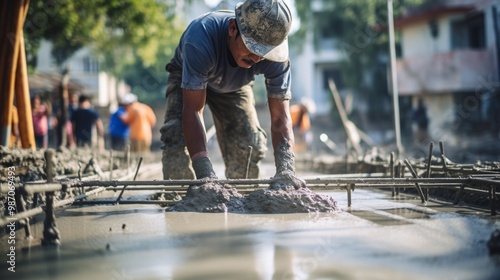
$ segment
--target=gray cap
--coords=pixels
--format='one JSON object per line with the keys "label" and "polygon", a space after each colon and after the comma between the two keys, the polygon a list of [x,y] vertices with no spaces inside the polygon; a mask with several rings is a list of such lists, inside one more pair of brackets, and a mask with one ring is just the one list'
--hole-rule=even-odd
{"label": "gray cap", "polygon": [[290,30],[292,19],[290,10],[284,1],[280,0],[246,0],[245,2],[239,3],[235,6],[236,21],[245,46],[253,53],[272,61],[283,62],[288,59],[288,34]]}

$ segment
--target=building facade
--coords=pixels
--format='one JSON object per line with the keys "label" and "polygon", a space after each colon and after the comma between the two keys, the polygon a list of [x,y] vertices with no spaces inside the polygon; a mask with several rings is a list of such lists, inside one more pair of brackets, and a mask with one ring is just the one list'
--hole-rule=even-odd
{"label": "building facade", "polygon": [[427,106],[430,119],[429,136],[435,140],[451,140],[456,138],[447,136],[492,133],[498,135],[500,125],[499,68],[499,23],[500,1],[449,0],[436,2],[432,5],[419,10],[411,11],[395,21],[395,26],[401,37],[402,56],[397,60],[398,89],[401,98],[409,100],[408,105],[415,107],[418,99],[422,99]]}

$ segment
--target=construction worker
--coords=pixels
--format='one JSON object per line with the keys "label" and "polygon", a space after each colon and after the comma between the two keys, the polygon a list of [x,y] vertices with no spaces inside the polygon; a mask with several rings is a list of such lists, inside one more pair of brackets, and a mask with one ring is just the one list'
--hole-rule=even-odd
{"label": "construction worker", "polygon": [[299,104],[295,104],[290,106],[290,112],[292,121],[292,125],[294,133],[295,142],[294,151],[299,152],[305,151],[308,147],[308,146],[312,141],[312,139],[310,115],[314,113],[316,108],[314,103],[311,99],[304,97]]}
{"label": "construction worker", "polygon": [[164,179],[194,178],[212,180],[218,180],[207,151],[207,143],[202,112],[206,103],[211,109],[221,152],[226,167],[225,178],[258,178],[261,161],[267,149],[267,136],[260,126],[255,107],[255,102],[252,88],[254,76],[258,74],[264,74],[271,120],[271,136],[276,169],[275,182],[271,187],[276,188],[292,186],[296,188],[305,187],[305,182],[295,176],[295,163],[293,151],[294,142],[289,110],[291,75],[291,67],[288,55],[288,43],[287,38],[292,22],[291,12],[286,4],[281,0],[248,0],[236,5],[234,13],[230,11],[218,11],[205,14],[192,21],[183,34],[173,57],[166,67],[169,74],[166,96],[166,111],[164,123],[161,129],[163,174]]}
{"label": "construction worker", "polygon": [[132,93],[127,93],[122,99],[122,104],[125,108],[126,114],[120,116],[120,119],[126,124],[130,125],[130,148],[131,152],[145,154],[149,154],[152,141],[152,129],[156,122],[156,117],[153,110],[147,105],[137,101],[137,96]]}

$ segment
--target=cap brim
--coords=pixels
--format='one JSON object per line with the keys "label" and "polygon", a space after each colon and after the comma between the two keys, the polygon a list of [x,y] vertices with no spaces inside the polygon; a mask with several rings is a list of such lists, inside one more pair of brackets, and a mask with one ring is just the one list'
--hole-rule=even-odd
{"label": "cap brim", "polygon": [[[238,25],[239,31],[244,43],[248,50],[257,55],[263,57],[268,60],[278,62],[283,62],[287,61],[289,57],[288,40],[288,35],[285,39],[280,45],[276,46],[274,45],[270,45],[259,43],[245,34],[242,29],[238,17],[236,17],[236,21]],[[238,3],[235,10],[237,10],[242,3]]]}
{"label": "cap brim", "polygon": [[243,41],[245,45],[251,52],[264,58],[271,61],[279,62],[283,62],[287,61],[289,56],[288,43],[288,37],[278,46],[269,45],[258,43],[251,38],[247,37],[243,34],[241,34]]}

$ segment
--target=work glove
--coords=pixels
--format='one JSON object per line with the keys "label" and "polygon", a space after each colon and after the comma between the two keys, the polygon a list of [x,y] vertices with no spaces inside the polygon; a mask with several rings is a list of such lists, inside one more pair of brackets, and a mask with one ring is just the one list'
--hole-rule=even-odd
{"label": "work glove", "polygon": [[197,179],[198,179],[209,182],[208,181],[218,180],[218,179],[213,169],[212,163],[208,157],[200,157],[192,161],[192,165],[196,175]]}
{"label": "work glove", "polygon": [[306,186],[306,182],[302,179],[295,176],[294,172],[290,171],[286,171],[281,173],[277,173],[274,177],[270,178],[274,181],[270,184],[270,189],[276,189],[274,190],[283,189],[287,189],[291,187],[295,188],[296,189],[305,188]]}
{"label": "work glove", "polygon": [[305,188],[306,184],[304,180],[299,178],[295,176],[295,167],[294,154],[291,147],[289,143],[286,143],[279,146],[274,152],[276,171],[275,177],[270,178],[274,181],[270,185],[270,189],[286,189],[292,187],[296,189]]}

